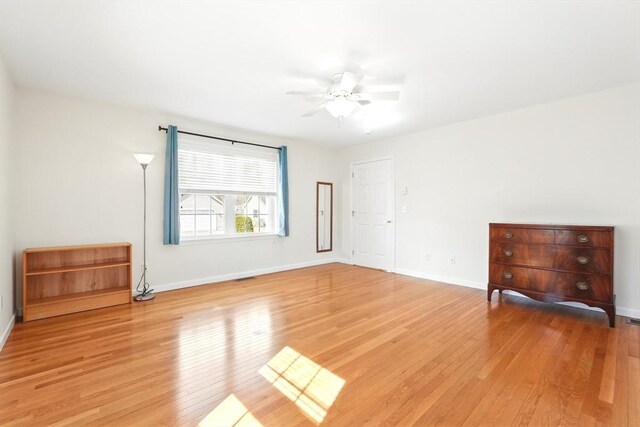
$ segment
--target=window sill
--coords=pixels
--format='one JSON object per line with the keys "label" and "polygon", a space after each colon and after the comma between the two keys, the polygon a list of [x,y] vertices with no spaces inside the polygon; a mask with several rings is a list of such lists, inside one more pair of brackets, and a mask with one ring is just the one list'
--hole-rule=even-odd
{"label": "window sill", "polygon": [[185,238],[181,238],[180,245],[191,245],[219,243],[232,242],[245,241],[262,240],[266,240],[273,239],[279,237],[278,234],[272,233],[265,233],[263,234],[237,235],[226,237],[228,236],[214,237],[203,237],[199,238],[195,237]]}

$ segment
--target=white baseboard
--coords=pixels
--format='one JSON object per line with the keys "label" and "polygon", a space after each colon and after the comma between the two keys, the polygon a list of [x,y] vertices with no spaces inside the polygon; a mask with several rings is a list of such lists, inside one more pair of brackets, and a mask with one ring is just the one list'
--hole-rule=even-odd
{"label": "white baseboard", "polygon": [[214,276],[158,285],[153,285],[154,292],[162,292],[210,284],[220,282],[267,274],[326,264],[333,263],[349,263],[341,258],[328,258],[326,259],[306,262],[259,269]]}
{"label": "white baseboard", "polygon": [[[425,279],[448,284],[457,285],[479,289],[486,290],[487,286],[486,282],[480,282],[472,281],[450,277],[435,275],[429,273],[413,271],[404,269],[396,269],[395,273],[403,275]],[[640,318],[640,310],[616,306],[616,314],[622,316],[634,318]],[[580,303],[570,302],[561,302],[557,303],[578,308],[589,310],[602,312],[602,310],[597,308],[586,306]],[[504,293],[520,297],[528,298],[528,297],[514,291],[507,291]]]}
{"label": "white baseboard", "polygon": [[16,314],[13,314],[9,322],[2,333],[0,337],[0,351],[1,351],[8,338],[15,323]]}
{"label": "white baseboard", "polygon": [[420,272],[410,270],[402,269],[395,269],[395,273],[408,276],[420,278],[443,283],[448,284],[458,285],[468,287],[486,290],[486,283],[482,282],[471,281],[463,279],[456,278],[444,276],[436,275],[430,273]]}
{"label": "white baseboard", "polygon": [[640,310],[638,310],[622,307],[616,306],[616,315],[617,315],[623,316],[631,318],[640,319]]}

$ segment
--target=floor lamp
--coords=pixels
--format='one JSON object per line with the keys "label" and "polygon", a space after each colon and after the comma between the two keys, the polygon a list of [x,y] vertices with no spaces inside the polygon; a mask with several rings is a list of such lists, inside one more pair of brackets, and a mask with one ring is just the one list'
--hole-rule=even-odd
{"label": "floor lamp", "polygon": [[134,298],[135,301],[146,301],[156,298],[146,279],[147,266],[146,259],[146,249],[147,219],[147,210],[146,206],[147,202],[146,189],[146,167],[150,164],[154,157],[154,154],[135,153],[134,156],[141,166],[143,170],[143,201],[144,205],[143,212],[143,270],[142,275],[136,287],[138,294]]}

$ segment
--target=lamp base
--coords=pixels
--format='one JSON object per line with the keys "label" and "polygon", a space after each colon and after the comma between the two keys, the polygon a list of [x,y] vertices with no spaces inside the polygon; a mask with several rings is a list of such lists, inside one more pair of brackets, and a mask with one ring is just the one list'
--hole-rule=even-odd
{"label": "lamp base", "polygon": [[150,293],[136,295],[134,298],[135,301],[139,301],[138,302],[151,300],[155,298],[155,294],[151,292],[148,292]]}

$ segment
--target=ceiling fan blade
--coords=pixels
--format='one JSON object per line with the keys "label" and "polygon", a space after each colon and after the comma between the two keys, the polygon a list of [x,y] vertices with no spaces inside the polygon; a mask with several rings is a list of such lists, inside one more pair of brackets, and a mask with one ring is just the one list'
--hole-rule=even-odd
{"label": "ceiling fan blade", "polygon": [[345,71],[342,75],[342,78],[340,82],[339,90],[347,92],[352,92],[354,88],[355,88],[362,78],[362,76],[354,73]]}
{"label": "ceiling fan blade", "polygon": [[316,114],[321,111],[324,107],[326,103],[327,102],[324,102],[320,104],[313,109],[301,115],[303,116],[300,117],[310,117]]}
{"label": "ceiling fan blade", "polygon": [[392,92],[378,92],[362,93],[358,93],[359,98],[363,100],[376,101],[395,101],[399,100],[400,92],[396,91]]}
{"label": "ceiling fan blade", "polygon": [[307,86],[312,87],[324,88],[329,86],[334,83],[329,77],[324,74],[320,75],[314,73],[310,73],[306,70],[298,69],[290,69],[287,76],[298,84]]}

